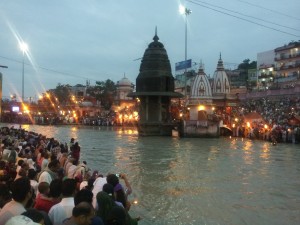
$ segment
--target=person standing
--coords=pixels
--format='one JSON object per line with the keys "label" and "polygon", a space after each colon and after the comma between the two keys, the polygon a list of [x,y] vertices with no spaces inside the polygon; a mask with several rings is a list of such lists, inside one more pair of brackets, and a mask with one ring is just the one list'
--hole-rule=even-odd
{"label": "person standing", "polygon": [[63,197],[60,203],[56,204],[57,205],[52,206],[49,212],[49,217],[51,221],[54,225],[62,225],[64,220],[71,217],[72,215],[72,211],[75,205],[74,202],[74,197],[76,190],[77,184],[75,180],[76,179],[65,179],[62,184],[62,193]]}
{"label": "person standing", "polygon": [[72,158],[73,158],[78,162],[79,162],[80,154],[80,147],[78,142],[75,142],[74,146],[71,148],[71,152]]}
{"label": "person standing", "polygon": [[50,184],[52,180],[56,179],[58,177],[57,173],[60,168],[60,164],[58,160],[54,160],[49,163],[47,168],[39,174],[38,181],[39,182],[37,183],[46,182]]}
{"label": "person standing", "polygon": [[24,208],[30,204],[32,199],[33,193],[30,183],[30,180],[26,177],[21,177],[13,182],[11,187],[12,197],[14,199],[4,205],[0,212],[0,225],[5,225],[5,224],[11,217],[19,215],[20,215],[27,210]]}
{"label": "person standing", "polygon": [[46,212],[48,214],[52,206],[58,203],[59,203],[59,201],[55,201],[53,198],[49,197],[50,187],[50,185],[46,182],[41,182],[40,184],[39,182],[38,189],[39,193],[37,196],[34,207],[35,209]]}
{"label": "person standing", "polygon": [[92,222],[93,217],[94,219],[94,210],[91,204],[90,204],[86,202],[81,202],[73,208],[71,217],[64,220],[63,224],[66,225],[90,225]]}
{"label": "person standing", "polygon": [[[85,189],[83,189],[79,191],[75,194],[74,201],[75,207],[80,204],[84,202],[89,204],[93,209],[94,211],[93,205],[92,207],[93,194],[91,190]],[[97,216],[94,215],[90,224],[91,225],[104,225],[104,224],[101,218]]]}
{"label": "person standing", "polygon": [[93,203],[92,203],[94,208],[97,209],[98,209],[97,200],[97,194],[102,191],[104,184],[106,184],[107,183],[106,178],[101,175],[99,177],[98,174],[94,182],[92,191],[93,193]]}
{"label": "person standing", "polygon": [[69,143],[70,147],[70,151],[72,151],[72,149],[75,143],[75,139],[73,138],[70,139],[70,145]]}

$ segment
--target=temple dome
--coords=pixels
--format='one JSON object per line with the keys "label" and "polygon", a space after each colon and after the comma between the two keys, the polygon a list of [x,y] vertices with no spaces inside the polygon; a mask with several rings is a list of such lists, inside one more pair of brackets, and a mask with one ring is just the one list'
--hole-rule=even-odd
{"label": "temple dome", "polygon": [[205,98],[211,98],[212,96],[211,86],[207,76],[204,71],[203,65],[201,62],[200,65],[199,69],[192,86],[191,93],[191,98],[198,98],[196,99]]}
{"label": "temple dome", "polygon": [[171,67],[167,52],[163,44],[159,40],[157,34],[157,30],[155,30],[155,35],[153,38],[153,42],[150,43],[144,53],[141,63],[140,67],[139,74],[136,80],[136,92],[131,94],[131,96],[162,96],[179,97],[183,96],[179,93],[174,92],[175,87],[174,82],[174,78],[172,74]]}
{"label": "temple dome", "polygon": [[153,42],[150,43],[144,53],[140,67],[140,72],[137,79],[142,79],[150,77],[152,78],[155,77],[160,77],[164,76],[168,77],[173,78],[171,71],[171,67],[167,52],[162,43],[158,41],[159,39],[156,32],[155,32],[155,36],[153,38]]}
{"label": "temple dome", "polygon": [[125,76],[124,74],[124,76],[121,80],[117,82],[117,86],[131,86],[131,81],[127,78]]}
{"label": "temple dome", "polygon": [[217,68],[214,74],[214,78],[213,85],[212,90],[213,88],[213,94],[226,94],[230,93],[230,85],[228,77],[224,69],[223,62],[220,53],[220,57],[218,63]]}

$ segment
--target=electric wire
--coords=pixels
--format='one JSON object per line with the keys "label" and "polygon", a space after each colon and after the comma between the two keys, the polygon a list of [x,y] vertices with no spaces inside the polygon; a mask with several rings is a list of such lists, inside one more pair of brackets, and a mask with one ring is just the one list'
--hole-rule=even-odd
{"label": "electric wire", "polygon": [[300,20],[300,18],[295,17],[287,14],[282,13],[282,12],[271,9],[255,4],[245,1],[241,0],[236,0],[238,1],[252,6],[266,10],[270,11],[271,12],[285,16],[296,20]]}
{"label": "electric wire", "polygon": [[279,26],[285,28],[297,31],[300,31],[300,29],[298,29],[291,27],[283,25],[270,21],[256,17],[250,15],[244,14],[234,10],[229,9],[219,6],[205,2],[204,1],[196,0],[197,2],[201,2],[203,4],[209,5],[213,7],[219,8],[224,10],[238,14],[242,16],[248,17],[254,19],[264,22]]}
{"label": "electric wire", "polygon": [[[87,80],[100,81],[98,80],[97,80],[81,76],[59,71],[52,69],[47,68],[42,66],[36,66],[40,69],[55,73],[60,74],[71,77],[83,79]],[[22,64],[24,63],[20,61],[15,59],[9,58],[4,56],[0,56],[0,58],[4,58],[4,59],[18,63]],[[23,64],[27,66],[32,66],[31,64],[25,63]]]}
{"label": "electric wire", "polygon": [[291,36],[298,37],[300,37],[300,35],[298,35],[288,32],[272,27],[247,19],[231,14],[214,8],[207,6],[202,4],[197,1],[189,0],[185,0],[191,3],[208,9],[224,14],[238,19],[243,20],[256,25],[270,29],[281,33],[287,34]]}

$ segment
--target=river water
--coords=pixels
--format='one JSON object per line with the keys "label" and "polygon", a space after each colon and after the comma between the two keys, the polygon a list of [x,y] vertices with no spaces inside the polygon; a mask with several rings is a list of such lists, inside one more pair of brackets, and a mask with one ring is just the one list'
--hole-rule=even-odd
{"label": "river water", "polygon": [[137,131],[132,128],[92,127],[23,125],[22,128],[44,134],[48,137],[54,137],[60,141],[68,142],[72,136],[81,144],[81,160],[87,160],[89,166],[104,174],[111,172],[123,172],[127,174],[133,189],[130,200],[138,200],[137,204],[132,205],[130,212],[133,216],[139,216],[143,218],[138,224],[156,225],[171,224],[194,225],[207,224],[211,225],[222,224],[273,224],[300,224],[300,145],[286,144],[271,145],[270,143],[239,138],[223,138],[213,139],[158,137],[139,137]]}

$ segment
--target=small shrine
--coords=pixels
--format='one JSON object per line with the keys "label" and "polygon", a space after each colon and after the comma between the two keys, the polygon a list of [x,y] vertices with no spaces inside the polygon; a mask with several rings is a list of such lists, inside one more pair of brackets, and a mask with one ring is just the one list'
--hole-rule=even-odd
{"label": "small shrine", "polygon": [[197,74],[193,82],[190,94],[186,106],[188,111],[187,116],[184,121],[183,132],[184,136],[189,137],[209,137],[207,136],[215,137],[219,136],[219,124],[218,120],[213,113],[214,109],[213,98],[212,92],[211,85],[207,76],[204,71],[204,67],[202,63],[201,63]]}
{"label": "small shrine", "polygon": [[171,136],[173,128],[179,126],[172,121],[170,110],[171,100],[173,98],[179,98],[183,97],[182,94],[174,92],[174,78],[171,71],[171,67],[167,52],[163,44],[159,40],[156,29],[153,39],[153,42],[150,43],[145,51],[142,59],[138,76],[136,80],[136,91],[128,95],[129,96],[138,98],[139,104],[139,112],[138,131],[140,136]]}

